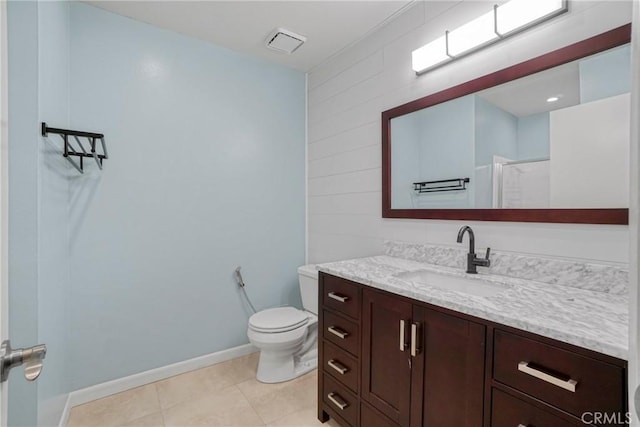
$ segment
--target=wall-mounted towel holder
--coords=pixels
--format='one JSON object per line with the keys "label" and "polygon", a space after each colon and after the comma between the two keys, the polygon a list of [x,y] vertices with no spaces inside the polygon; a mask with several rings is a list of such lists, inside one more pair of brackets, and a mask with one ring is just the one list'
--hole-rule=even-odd
{"label": "wall-mounted towel holder", "polygon": [[466,184],[470,182],[470,178],[460,178],[441,180],[431,181],[417,182],[413,183],[414,189],[417,193],[425,193],[438,192],[453,191],[466,190]]}
{"label": "wall-mounted towel holder", "polygon": [[[45,122],[42,122],[41,127],[42,136],[48,136],[48,133],[59,134],[64,142],[64,150],[63,155],[80,173],[84,173],[84,158],[93,158],[101,170],[103,165],[103,160],[108,159],[108,156],[103,134],[90,132],[53,128],[47,126]],[[78,147],[74,147],[69,141],[69,137],[73,137],[76,142]],[[97,140],[100,140],[102,153],[97,152]],[[71,156],[79,157],[79,164],[69,157]],[[82,138],[87,138],[84,144]],[[88,148],[84,147],[88,142]]]}

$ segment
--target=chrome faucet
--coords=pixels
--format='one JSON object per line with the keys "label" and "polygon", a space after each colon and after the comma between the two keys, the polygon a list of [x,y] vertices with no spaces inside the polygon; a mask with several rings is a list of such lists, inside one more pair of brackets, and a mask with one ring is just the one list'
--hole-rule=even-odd
{"label": "chrome faucet", "polygon": [[477,266],[488,267],[490,266],[490,262],[489,258],[490,254],[490,248],[487,248],[485,258],[478,258],[475,253],[475,238],[473,230],[470,226],[464,226],[458,231],[457,242],[462,243],[465,232],[468,232],[469,236],[469,252],[467,255],[467,268],[466,272],[470,274],[477,274]]}

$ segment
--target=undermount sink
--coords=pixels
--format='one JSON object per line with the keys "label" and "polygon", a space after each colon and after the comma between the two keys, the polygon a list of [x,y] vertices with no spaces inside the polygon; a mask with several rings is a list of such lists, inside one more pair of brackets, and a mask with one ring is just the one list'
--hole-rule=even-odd
{"label": "undermount sink", "polygon": [[496,295],[507,289],[509,285],[506,285],[480,278],[474,279],[437,273],[432,271],[424,270],[419,270],[415,271],[405,272],[395,274],[394,277],[399,279],[442,289],[454,291],[483,297],[487,297]]}

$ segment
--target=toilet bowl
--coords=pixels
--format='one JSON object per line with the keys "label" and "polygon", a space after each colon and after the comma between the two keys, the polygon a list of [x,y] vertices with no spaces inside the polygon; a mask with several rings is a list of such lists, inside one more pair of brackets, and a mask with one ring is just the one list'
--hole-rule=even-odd
{"label": "toilet bowl", "polygon": [[287,381],[309,372],[317,367],[317,349],[318,327],[317,309],[318,305],[317,290],[317,272],[314,265],[306,265],[298,268],[299,282],[304,310],[291,307],[279,307],[266,309],[256,313],[250,317],[247,334],[250,342],[260,350],[260,354],[257,372],[257,380],[266,383],[274,383]]}

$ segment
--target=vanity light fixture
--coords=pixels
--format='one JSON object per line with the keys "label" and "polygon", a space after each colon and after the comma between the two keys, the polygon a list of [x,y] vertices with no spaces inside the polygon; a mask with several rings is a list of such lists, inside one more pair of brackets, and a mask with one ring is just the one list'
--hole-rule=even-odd
{"label": "vanity light fixture", "polygon": [[561,14],[568,10],[567,0],[512,0],[500,5],[495,5],[492,10],[469,22],[451,31],[445,31],[444,35],[435,40],[412,52],[412,66],[417,75],[422,74],[437,67],[483,48],[496,42]]}

